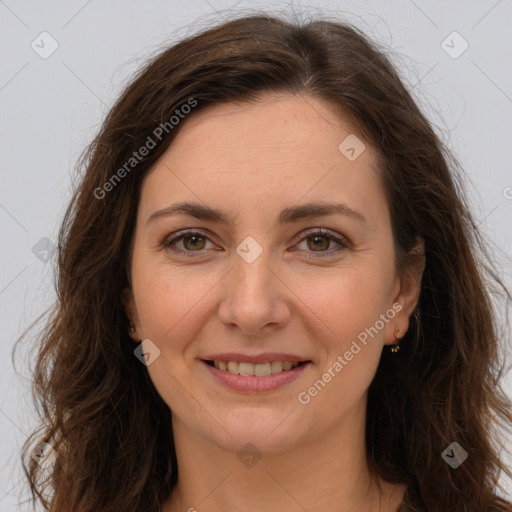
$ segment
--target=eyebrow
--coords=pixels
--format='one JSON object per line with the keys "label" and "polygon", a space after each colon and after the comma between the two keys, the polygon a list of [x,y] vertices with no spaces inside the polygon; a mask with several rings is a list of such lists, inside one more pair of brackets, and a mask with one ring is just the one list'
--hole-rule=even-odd
{"label": "eyebrow", "polygon": [[[359,221],[369,227],[369,223],[363,214],[351,208],[347,205],[343,203],[309,203],[283,209],[279,215],[278,222],[281,225],[297,222],[301,220],[306,219],[335,214],[340,214]],[[161,217],[181,214],[190,216],[201,220],[215,222],[226,225],[229,225],[231,221],[230,217],[224,212],[218,209],[196,203],[188,202],[181,202],[157,211],[151,214],[147,220],[146,224],[156,219]]]}

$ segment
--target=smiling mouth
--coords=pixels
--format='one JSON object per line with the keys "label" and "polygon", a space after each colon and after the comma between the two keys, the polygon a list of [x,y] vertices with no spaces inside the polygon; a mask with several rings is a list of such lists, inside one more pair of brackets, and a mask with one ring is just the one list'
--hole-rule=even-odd
{"label": "smiling mouth", "polygon": [[204,360],[204,362],[220,371],[225,371],[235,375],[239,375],[248,377],[253,376],[260,377],[264,377],[275,374],[292,370],[299,366],[312,362],[310,361],[303,361],[299,362],[287,361],[276,361],[261,363],[254,363],[231,361],[218,361]]}

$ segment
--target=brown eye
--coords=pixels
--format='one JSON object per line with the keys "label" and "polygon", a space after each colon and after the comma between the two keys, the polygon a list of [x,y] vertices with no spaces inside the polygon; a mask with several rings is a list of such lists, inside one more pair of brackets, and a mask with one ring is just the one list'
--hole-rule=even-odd
{"label": "brown eye", "polygon": [[[319,258],[331,256],[350,249],[350,243],[341,235],[337,235],[329,230],[322,228],[311,228],[304,234],[300,240],[299,245],[303,243],[307,246],[304,249],[310,258]],[[338,247],[329,248],[333,244]]]}
{"label": "brown eye", "polygon": [[191,235],[182,237],[183,241],[183,246],[188,250],[194,251],[195,250],[200,250],[204,248],[206,241],[205,237],[196,235]]}
{"label": "brown eye", "polygon": [[[314,228],[309,230],[299,241],[299,246],[302,242],[306,244],[306,248],[301,250],[306,251],[311,258],[327,257],[350,249],[350,243],[341,235],[335,236],[335,234],[322,228]],[[209,237],[198,231],[187,231],[176,234],[173,238],[163,242],[162,246],[167,249],[175,253],[190,257],[199,256],[203,253],[207,252],[206,244],[210,241]],[[333,243],[338,247],[329,248]],[[180,243],[183,247],[178,247]]]}
{"label": "brown eye", "polygon": [[205,245],[210,241],[209,237],[200,232],[194,231],[188,231],[179,233],[162,243],[163,247],[175,253],[192,257],[206,253],[208,249]]}
{"label": "brown eye", "polygon": [[311,235],[307,237],[308,244],[308,248],[314,250],[327,250],[332,240],[324,235]]}

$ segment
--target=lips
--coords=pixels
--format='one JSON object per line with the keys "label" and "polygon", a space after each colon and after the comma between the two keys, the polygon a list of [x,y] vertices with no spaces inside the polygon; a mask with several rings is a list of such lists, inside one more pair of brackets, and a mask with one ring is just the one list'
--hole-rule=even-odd
{"label": "lips", "polygon": [[261,354],[257,356],[230,353],[214,355],[202,360],[202,364],[217,381],[230,388],[238,391],[253,392],[262,392],[275,390],[299,377],[303,371],[312,365],[312,361],[290,354]]}

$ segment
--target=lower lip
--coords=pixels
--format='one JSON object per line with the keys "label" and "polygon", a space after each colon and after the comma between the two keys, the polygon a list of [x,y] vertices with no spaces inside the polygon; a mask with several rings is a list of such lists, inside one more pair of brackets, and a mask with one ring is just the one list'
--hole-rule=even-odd
{"label": "lower lip", "polygon": [[223,370],[219,370],[203,361],[202,363],[211,374],[215,378],[224,385],[234,390],[248,392],[263,392],[275,390],[297,379],[311,363],[310,362],[304,363],[291,370],[285,370],[278,373],[260,377],[254,376],[246,376],[236,375],[228,371]]}

